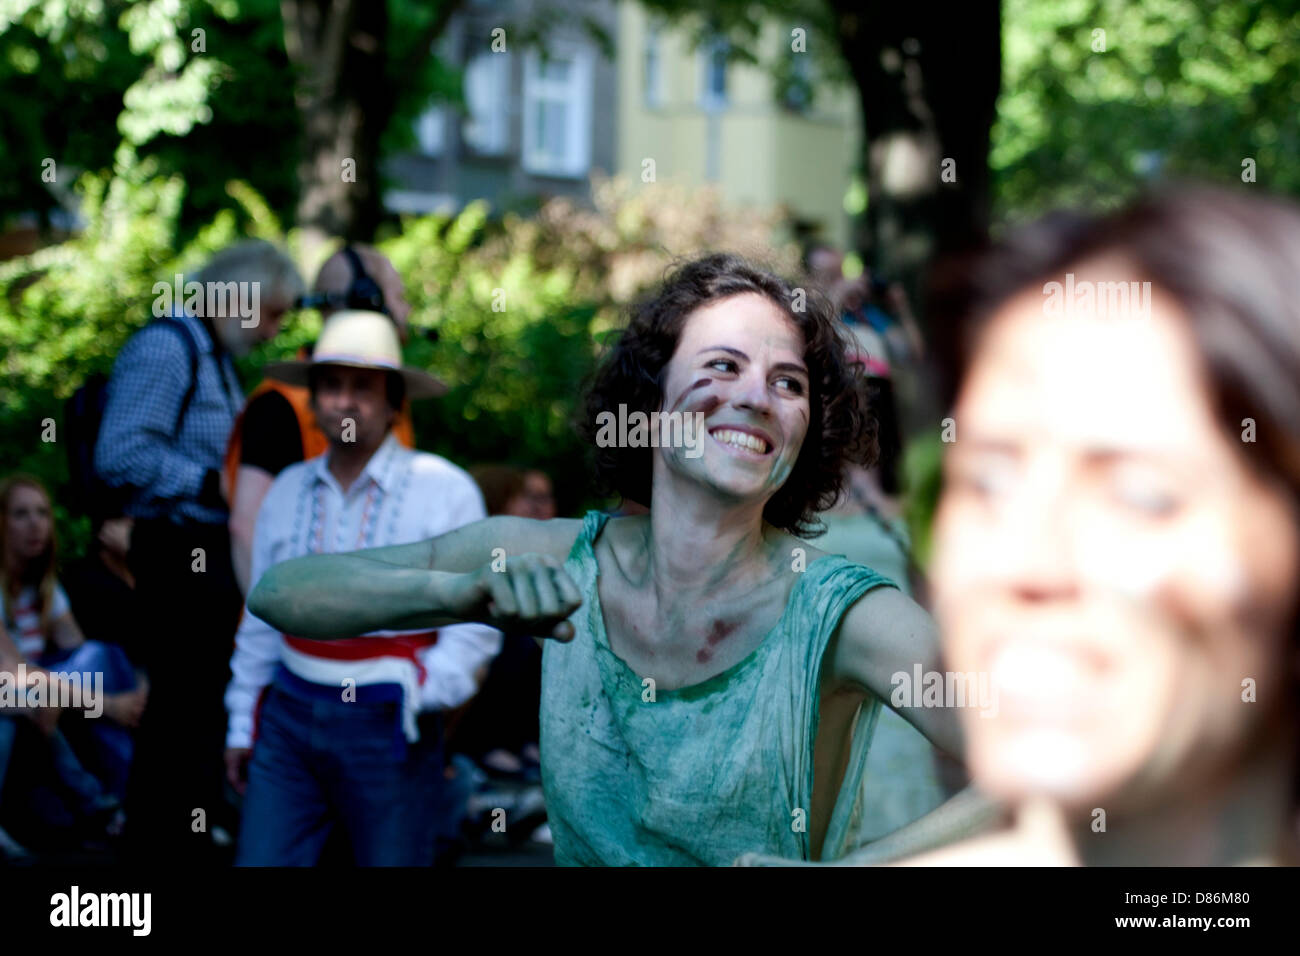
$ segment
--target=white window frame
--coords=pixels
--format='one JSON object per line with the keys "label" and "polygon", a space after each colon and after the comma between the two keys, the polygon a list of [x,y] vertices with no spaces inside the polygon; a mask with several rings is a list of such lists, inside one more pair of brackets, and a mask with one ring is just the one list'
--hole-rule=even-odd
{"label": "white window frame", "polygon": [[462,141],[475,155],[498,156],[506,154],[509,148],[510,65],[508,53],[484,49],[471,58],[465,68],[465,97],[469,112],[464,118],[461,130]]}
{"label": "white window frame", "polygon": [[815,97],[815,85],[813,81],[813,71],[809,53],[789,53],[794,58],[791,68],[791,79],[798,81],[803,81],[808,92],[808,100],[802,104],[794,104],[789,102],[788,97],[784,97],[786,107],[802,115],[806,115],[813,112]]}
{"label": "white window frame", "polygon": [[[555,45],[550,58],[567,60],[572,64],[568,80],[562,84],[542,77],[542,58],[536,49],[529,49],[525,55],[523,86],[523,140],[521,146],[521,166],[531,174],[565,178],[581,178],[587,174],[591,165],[592,113],[594,56],[590,48],[577,45]],[[562,100],[568,108],[563,156],[550,156],[537,149],[537,129],[535,105],[539,99]]]}

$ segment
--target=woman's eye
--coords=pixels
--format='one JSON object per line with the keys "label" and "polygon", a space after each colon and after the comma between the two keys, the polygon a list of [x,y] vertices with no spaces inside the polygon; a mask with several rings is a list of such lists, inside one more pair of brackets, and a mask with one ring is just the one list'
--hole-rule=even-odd
{"label": "woman's eye", "polygon": [[803,385],[799,380],[788,377],[782,377],[777,380],[777,384],[783,386],[786,390],[799,395],[803,394],[805,390]]}
{"label": "woman's eye", "polygon": [[734,361],[727,359],[714,359],[708,363],[706,367],[715,369],[726,372],[732,372],[736,371],[737,367]]}
{"label": "woman's eye", "polygon": [[1004,492],[1012,480],[1011,467],[1001,463],[982,462],[959,466],[953,467],[949,481],[955,489],[972,493],[981,498],[989,498]]}
{"label": "woman's eye", "polygon": [[984,471],[973,471],[959,478],[959,483],[982,496],[990,496],[997,493],[1004,484],[995,473]]}
{"label": "woman's eye", "polygon": [[1180,509],[1181,502],[1176,495],[1154,482],[1121,477],[1114,484],[1114,496],[1126,507],[1136,510],[1153,517],[1169,517]]}

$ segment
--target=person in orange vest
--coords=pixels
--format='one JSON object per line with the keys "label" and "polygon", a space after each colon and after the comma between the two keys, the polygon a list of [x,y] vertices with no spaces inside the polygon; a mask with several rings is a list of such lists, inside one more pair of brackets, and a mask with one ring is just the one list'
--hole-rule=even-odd
{"label": "person in orange vest", "polygon": [[[288,465],[323,454],[329,442],[316,423],[307,388],[267,378],[252,391],[232,430],[224,465],[231,511],[229,524],[235,575],[244,594],[249,586],[252,543],[257,514],[274,478]],[[294,303],[298,308],[317,308],[325,319],[342,309],[359,309],[384,313],[394,321],[404,345],[407,340],[410,306],[405,297],[401,277],[390,261],[373,247],[349,243],[325,261],[316,278],[312,292]],[[408,402],[404,404],[393,425],[394,436],[407,448],[415,447]],[[308,359],[305,348],[297,358]]]}

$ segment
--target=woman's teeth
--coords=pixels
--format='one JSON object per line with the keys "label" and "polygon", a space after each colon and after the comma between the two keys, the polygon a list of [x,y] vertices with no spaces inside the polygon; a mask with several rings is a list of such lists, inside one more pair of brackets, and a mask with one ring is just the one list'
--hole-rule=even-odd
{"label": "woman's teeth", "polygon": [[714,438],[721,443],[763,454],[767,452],[768,448],[767,444],[764,440],[750,434],[733,430],[721,429],[712,433]]}

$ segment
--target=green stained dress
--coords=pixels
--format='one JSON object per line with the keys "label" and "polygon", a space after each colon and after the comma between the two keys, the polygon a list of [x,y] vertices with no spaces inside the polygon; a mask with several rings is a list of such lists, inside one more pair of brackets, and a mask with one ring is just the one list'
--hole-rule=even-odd
{"label": "green stained dress", "polygon": [[[755,851],[796,859],[810,860],[809,815],[812,797],[822,657],[843,613],[868,589],[893,583],[867,567],[830,555],[810,563],[793,589],[781,619],[748,657],[704,682],[674,690],[650,689],[609,646],[597,589],[598,568],[593,546],[609,515],[590,512],[564,566],[584,595],[584,603],[571,618],[577,635],[571,643],[546,642],[543,656],[541,722],[542,777],[558,865],[727,865],[744,852]],[[858,845],[863,772],[881,703],[868,694],[855,723],[849,761],[827,832],[822,859],[833,859]]]}

